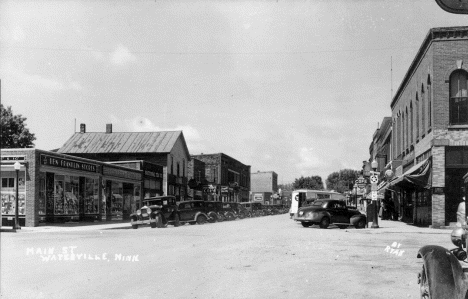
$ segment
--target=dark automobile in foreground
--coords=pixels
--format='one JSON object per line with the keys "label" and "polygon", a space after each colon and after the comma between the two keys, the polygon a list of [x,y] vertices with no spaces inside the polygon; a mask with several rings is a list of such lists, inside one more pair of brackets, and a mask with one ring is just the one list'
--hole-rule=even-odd
{"label": "dark automobile in foreground", "polygon": [[418,275],[418,282],[420,286],[420,298],[441,299],[451,298],[458,299],[468,298],[468,274],[467,251],[467,239],[468,233],[463,227],[457,227],[452,231],[451,236],[452,243],[457,247],[450,250],[438,245],[427,245],[421,248],[418,252],[417,257],[423,259],[423,265],[421,271]]}
{"label": "dark automobile in foreground", "polygon": [[308,227],[317,223],[322,228],[327,228],[330,224],[334,224],[343,229],[349,226],[354,226],[359,229],[364,228],[366,224],[366,216],[357,210],[348,208],[344,201],[331,199],[321,199],[314,202],[309,206],[300,208],[296,216],[294,216],[294,220],[301,222],[303,227]]}
{"label": "dark automobile in foreground", "polygon": [[158,196],[156,197],[148,198],[143,200],[143,206],[130,216],[132,228],[137,229],[139,225],[149,224],[152,228],[161,227],[165,227],[169,224],[177,225],[188,223],[192,225],[195,224],[204,224],[209,218],[206,209],[205,202],[201,201],[191,201],[177,202],[174,196]]}
{"label": "dark automobile in foreground", "polygon": [[170,222],[174,222],[175,218],[175,214],[177,210],[177,206],[175,197],[171,196],[158,196],[154,197],[143,199],[142,205],[144,205],[134,213],[130,215],[131,225],[133,229],[137,229],[141,225],[149,224],[153,228],[157,227],[159,219],[160,217],[160,225],[165,226]]}

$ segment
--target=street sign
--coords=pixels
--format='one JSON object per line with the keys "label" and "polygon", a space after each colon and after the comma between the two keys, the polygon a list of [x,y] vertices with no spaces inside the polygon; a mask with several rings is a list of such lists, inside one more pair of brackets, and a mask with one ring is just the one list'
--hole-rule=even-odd
{"label": "street sign", "polygon": [[378,192],[376,191],[371,191],[371,198],[373,201],[377,201],[378,199]]}
{"label": "street sign", "polygon": [[378,185],[374,183],[372,183],[371,186],[371,191],[378,191]]}
{"label": "street sign", "polygon": [[370,182],[374,184],[377,184],[378,182],[378,176],[376,175],[371,175],[370,178]]}
{"label": "street sign", "polygon": [[364,188],[365,188],[366,184],[367,183],[365,178],[363,177],[359,177],[356,181],[357,187],[361,189]]}

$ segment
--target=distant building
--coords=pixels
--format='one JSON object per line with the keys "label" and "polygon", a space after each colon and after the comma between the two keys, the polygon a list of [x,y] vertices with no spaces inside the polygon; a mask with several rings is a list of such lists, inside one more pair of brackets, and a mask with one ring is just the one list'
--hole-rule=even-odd
{"label": "distant building", "polygon": [[[238,202],[249,201],[250,181],[250,166],[246,165],[231,157],[223,153],[217,153],[215,154],[208,154],[192,155],[191,159],[199,160],[205,164],[204,171],[205,179],[202,183],[201,189],[206,200],[223,201],[223,202],[230,201]],[[192,177],[196,180],[198,172],[195,162],[194,164]]]}
{"label": "distant building", "polygon": [[260,171],[256,171],[258,172],[251,173],[251,191],[254,192],[269,192],[276,193],[278,190],[278,175],[273,171],[266,171],[262,172]]}
{"label": "distant building", "polygon": [[278,193],[277,195],[278,190],[277,179],[277,174],[273,171],[266,171],[264,172],[258,171],[254,173],[251,173],[251,200],[256,202],[260,202],[267,205],[274,204],[281,204],[281,199]]}

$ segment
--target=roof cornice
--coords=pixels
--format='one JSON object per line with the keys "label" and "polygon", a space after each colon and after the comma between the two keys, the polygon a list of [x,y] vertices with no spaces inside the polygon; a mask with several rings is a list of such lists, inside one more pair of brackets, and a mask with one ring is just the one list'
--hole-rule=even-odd
{"label": "roof cornice", "polygon": [[430,29],[419,49],[409,68],[404,77],[395,95],[392,100],[390,107],[393,108],[398,100],[420,62],[429,48],[432,42],[438,40],[459,40],[468,39],[468,26],[462,26],[460,27],[446,27],[434,28]]}

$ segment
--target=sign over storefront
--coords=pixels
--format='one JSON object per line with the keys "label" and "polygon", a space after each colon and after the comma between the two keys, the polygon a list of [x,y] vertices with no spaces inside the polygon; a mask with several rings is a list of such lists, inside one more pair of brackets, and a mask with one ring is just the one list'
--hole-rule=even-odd
{"label": "sign over storefront", "polygon": [[40,158],[41,161],[41,165],[48,166],[63,168],[90,172],[97,172],[98,167],[96,165],[85,163],[79,161],[67,159],[64,159],[56,157],[45,155],[41,155]]}

